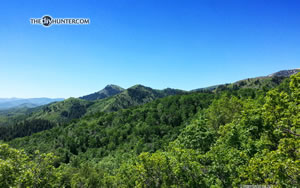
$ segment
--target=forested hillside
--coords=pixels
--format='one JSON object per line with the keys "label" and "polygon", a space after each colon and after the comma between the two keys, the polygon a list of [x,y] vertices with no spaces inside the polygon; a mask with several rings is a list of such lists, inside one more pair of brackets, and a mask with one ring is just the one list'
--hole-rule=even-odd
{"label": "forested hillside", "polygon": [[[42,108],[45,113],[31,115],[28,120],[13,126],[12,131],[5,136],[5,142],[0,145],[0,187],[184,187],[238,187],[242,185],[268,185],[278,187],[297,187],[300,183],[300,72],[286,79],[281,78],[270,83],[278,83],[262,87],[255,81],[249,80],[249,84],[215,88],[214,92],[205,90],[190,92],[169,89],[159,91],[139,85],[133,87],[113,96],[99,100],[93,101],[78,99],[71,99]],[[72,117],[58,126],[50,123],[63,117]],[[19,127],[24,134],[14,135]],[[33,122],[28,121],[36,121],[36,116],[41,121]],[[30,133],[25,132],[29,129]]]}
{"label": "forested hillside", "polygon": [[[109,112],[118,111],[118,110],[140,105],[153,101],[153,100],[171,95],[182,94],[187,92],[181,90],[173,89],[156,90],[151,88],[140,85],[136,85],[125,90],[120,91],[117,95],[113,93],[117,91],[111,91],[112,87],[115,89],[120,90],[117,86],[110,86],[105,86],[105,89],[101,90],[100,94],[106,93],[106,97],[99,99],[91,100],[91,95],[95,97],[95,94],[88,95],[88,100],[77,98],[70,98],[63,101],[54,103],[36,108],[14,109],[4,111],[0,111],[0,139],[7,140],[19,137],[18,135],[28,136],[34,133],[58,126],[64,126],[72,121],[76,121],[82,117],[101,112]],[[35,125],[36,120],[49,124],[53,126],[43,126]],[[25,131],[21,128],[16,128],[21,124],[26,124],[26,129],[30,129]],[[35,128],[39,126],[39,130]],[[109,93],[112,94],[110,97]]]}

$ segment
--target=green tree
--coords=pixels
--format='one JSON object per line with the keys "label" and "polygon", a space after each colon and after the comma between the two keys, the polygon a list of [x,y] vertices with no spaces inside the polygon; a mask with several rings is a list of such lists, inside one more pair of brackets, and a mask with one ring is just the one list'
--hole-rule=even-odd
{"label": "green tree", "polygon": [[39,152],[34,153],[36,154],[34,159],[30,159],[24,152],[11,148],[6,144],[0,144],[0,187],[15,187],[19,186],[24,187],[55,187],[59,186],[60,173],[57,171],[53,165],[55,158],[52,154],[39,154]]}

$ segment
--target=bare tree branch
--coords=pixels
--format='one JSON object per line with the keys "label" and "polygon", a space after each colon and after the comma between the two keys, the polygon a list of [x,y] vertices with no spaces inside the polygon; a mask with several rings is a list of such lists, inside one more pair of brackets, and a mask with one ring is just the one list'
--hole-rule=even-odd
{"label": "bare tree branch", "polygon": [[286,132],[294,135],[300,137],[300,135],[288,129],[284,129],[285,132],[286,130]]}

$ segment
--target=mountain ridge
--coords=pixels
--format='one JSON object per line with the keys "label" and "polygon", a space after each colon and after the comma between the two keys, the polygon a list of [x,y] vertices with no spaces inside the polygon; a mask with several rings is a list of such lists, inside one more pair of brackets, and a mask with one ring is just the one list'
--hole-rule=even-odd
{"label": "mountain ridge", "polygon": [[[29,114],[26,110],[26,106],[23,102],[22,110],[15,116],[9,112],[2,114],[10,114],[10,117],[4,117],[0,115],[0,124],[4,125],[7,119],[20,119],[19,117],[27,119],[44,119],[61,123],[66,123],[74,119],[82,118],[82,116],[89,115],[101,112],[110,112],[128,108],[134,106],[141,105],[163,97],[191,92],[216,92],[229,89],[248,88],[254,88],[258,89],[267,88],[272,88],[280,84],[286,77],[278,77],[273,75],[278,75],[279,72],[281,76],[283,71],[279,71],[270,75],[274,76],[270,76],[250,78],[238,81],[231,84],[216,85],[206,88],[202,88],[190,91],[168,88],[160,90],[138,84],[128,88],[124,89],[119,86],[111,84],[97,92],[77,98],[70,98],[60,102],[56,102],[35,108],[31,109]],[[296,71],[287,70],[287,74],[282,74],[285,75],[293,74],[300,70],[295,68]],[[82,99],[86,96],[89,100]],[[110,91],[111,89],[115,91]],[[100,97],[100,99],[96,98]]]}
{"label": "mountain ridge", "polygon": [[[71,97],[62,101],[56,102],[42,106],[38,106],[37,108],[32,108],[29,113],[26,111],[30,111],[25,109],[26,106],[23,105],[22,111],[15,116],[11,113],[12,111],[5,112],[1,113],[5,116],[5,114],[11,114],[10,117],[1,117],[0,113],[0,125],[3,125],[11,119],[18,119],[28,120],[41,119],[51,121],[56,123],[61,124],[67,123],[75,119],[81,118],[83,116],[101,112],[110,112],[128,108],[134,106],[141,105],[153,101],[153,100],[171,95],[175,95],[177,94],[184,93],[185,91],[174,89],[169,88],[162,90],[154,89],[138,84],[126,89],[122,90],[121,88],[122,92],[116,94],[111,92],[106,94],[102,99],[95,99],[100,96],[96,92],[90,95],[87,95],[89,100],[84,99],[80,98],[75,98]],[[114,85],[109,85],[102,89],[100,95],[109,88],[116,88],[119,90],[121,87]]]}
{"label": "mountain ridge", "polygon": [[49,98],[43,97],[41,98],[0,98],[0,110],[3,110],[13,108],[21,108],[25,106],[29,107],[28,108],[40,106],[54,102],[65,100],[62,98]]}
{"label": "mountain ridge", "polygon": [[264,86],[270,88],[280,84],[283,79],[287,78],[299,72],[300,72],[300,71],[299,67],[295,69],[281,70],[270,74],[266,76],[261,76],[249,78],[244,79],[233,82],[234,83],[219,84],[207,87],[195,89],[191,90],[191,92],[204,91],[214,91],[227,88],[227,87],[231,88],[235,87],[250,88],[258,88],[262,89]]}
{"label": "mountain ridge", "polygon": [[295,68],[297,69],[282,70],[268,75],[267,77],[272,77],[277,76],[288,77],[299,72],[300,72],[300,68]]}
{"label": "mountain ridge", "polygon": [[112,84],[107,85],[106,87],[99,91],[80,97],[78,98],[91,101],[101,99],[108,97],[113,96],[120,93],[125,90],[125,89],[119,86]]}

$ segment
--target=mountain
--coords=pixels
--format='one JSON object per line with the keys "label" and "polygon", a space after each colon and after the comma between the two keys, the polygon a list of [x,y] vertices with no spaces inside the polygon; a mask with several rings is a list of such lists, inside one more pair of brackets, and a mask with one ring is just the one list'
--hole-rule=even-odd
{"label": "mountain", "polygon": [[[27,119],[27,120],[40,119],[48,120],[57,123],[67,123],[74,119],[78,119],[86,115],[90,115],[101,112],[110,112],[128,108],[134,106],[141,105],[152,101],[161,98],[171,95],[184,94],[188,92],[180,90],[168,88],[163,90],[157,90],[141,85],[136,85],[126,89],[120,87],[115,85],[107,85],[105,88],[99,91],[79,98],[71,98],[64,101],[48,104],[44,106],[40,106],[29,111],[23,107],[34,107],[34,105],[40,105],[48,101],[46,98],[39,99],[40,103],[36,104],[38,99],[29,99],[20,102],[21,99],[14,98],[12,99],[0,99],[0,107],[10,102],[15,103],[15,107],[19,106],[21,110],[15,112],[19,113],[12,113],[12,112],[0,114],[0,125],[14,124],[14,122]],[[285,79],[291,75],[299,72],[299,69],[294,69],[290,70],[284,70],[265,76],[250,78],[238,81],[231,84],[224,84],[193,90],[190,92],[219,92],[225,90],[236,90],[242,88],[248,88],[268,90],[277,86]]]}
{"label": "mountain", "polygon": [[250,78],[238,81],[228,86],[230,88],[248,88],[265,89],[269,89],[273,88],[277,86],[285,79],[296,73],[300,72],[300,69],[292,69],[290,70],[284,70],[273,73],[266,76],[257,77],[253,78]]}
{"label": "mountain", "polygon": [[[70,98],[63,101],[54,102],[43,106],[38,106],[37,108],[33,108],[26,110],[25,106],[30,104],[22,104],[23,108],[14,111],[9,109],[0,114],[0,126],[12,125],[16,122],[22,120],[30,120],[41,119],[50,121],[54,123],[63,124],[67,123],[75,119],[81,118],[83,116],[101,112],[110,112],[135,106],[144,104],[152,101],[156,99],[171,95],[186,93],[184,91],[175,89],[168,88],[163,90],[158,90],[147,87],[140,85],[136,85],[125,90],[118,86],[112,85],[108,85],[102,90],[98,92],[78,98]],[[101,99],[95,99],[97,98],[105,97]],[[118,91],[124,90],[121,92]],[[116,92],[119,92],[117,95]]]}
{"label": "mountain", "polygon": [[[15,108],[19,107],[22,110],[11,111],[0,114],[0,125],[14,124],[14,122],[22,120],[27,120],[42,119],[51,121],[55,123],[67,123],[74,119],[80,118],[83,116],[90,115],[101,112],[110,112],[135,106],[144,104],[160,98],[162,98],[170,95],[185,94],[189,92],[169,88],[162,90],[153,89],[142,85],[136,85],[126,89],[120,87],[115,85],[107,85],[105,88],[99,91],[79,98],[72,98],[62,101],[56,102],[35,108],[31,110],[26,110],[26,107],[34,107],[34,105],[41,105],[51,101],[47,100],[47,98],[31,99],[26,99],[26,100],[14,98],[10,99],[0,99],[0,107],[6,105],[8,103],[14,103]],[[190,92],[207,92],[205,91],[216,92],[233,89],[236,90],[242,88],[267,89],[267,90],[277,86],[287,77],[300,71],[299,69],[294,69],[292,70],[284,70],[265,76],[245,79],[229,84],[216,85],[210,87],[193,90]],[[60,99],[51,99],[54,101]]]}
{"label": "mountain", "polygon": [[30,98],[26,99],[18,98],[1,98],[0,101],[0,110],[3,110],[13,108],[21,108],[26,107],[31,108],[47,104],[58,101],[61,101],[65,99],[61,98]]}
{"label": "mountain", "polygon": [[144,104],[152,101],[159,98],[165,97],[171,95],[181,94],[186,93],[185,91],[181,90],[168,88],[163,90],[152,89],[152,88],[141,85],[135,85],[112,97],[109,97],[102,100],[97,101],[88,109],[88,113],[116,111],[120,109],[124,109],[130,107]]}
{"label": "mountain", "polygon": [[299,72],[300,72],[300,69],[292,69],[290,70],[284,70],[276,72],[272,74],[268,75],[268,77],[290,77],[290,76]]}
{"label": "mountain", "polygon": [[[78,98],[70,98],[63,101],[54,103],[44,106],[39,110],[31,114],[27,119],[42,119],[51,121],[59,123],[66,123],[74,119],[77,119],[85,115],[89,115],[94,113],[103,112],[110,112],[135,106],[147,103],[159,98],[165,97],[166,96],[184,93],[184,91],[173,89],[168,88],[163,90],[158,90],[147,87],[140,85],[136,85],[125,90],[117,94],[113,94],[123,89],[118,86],[113,85],[109,85],[99,92],[98,92]],[[105,98],[99,99],[95,99],[100,96]],[[99,95],[96,93],[102,93]]]}
{"label": "mountain", "polygon": [[103,89],[97,92],[84,96],[80,97],[80,99],[88,100],[91,101],[105,98],[116,95],[117,94],[118,94],[125,90],[124,89],[116,85],[111,85],[113,84],[109,85],[108,85]]}
{"label": "mountain", "polygon": [[264,76],[257,77],[240,80],[230,84],[221,84],[208,87],[191,90],[192,92],[207,91],[217,91],[229,89],[249,88],[262,89],[269,89],[273,88],[277,86],[285,79],[299,72],[300,72],[300,69],[293,69],[289,70],[283,70]]}

